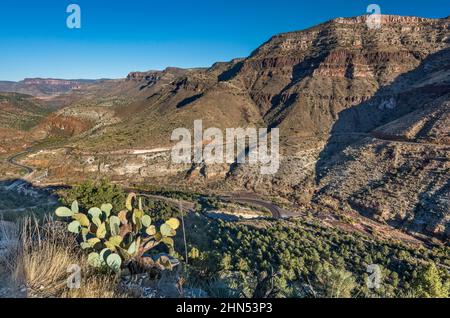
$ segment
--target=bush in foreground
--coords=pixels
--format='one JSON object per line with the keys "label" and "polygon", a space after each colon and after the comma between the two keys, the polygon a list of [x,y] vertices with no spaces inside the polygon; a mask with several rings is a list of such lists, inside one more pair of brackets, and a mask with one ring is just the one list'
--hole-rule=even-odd
{"label": "bush in foreground", "polygon": [[177,218],[172,218],[161,224],[153,224],[152,218],[144,212],[141,199],[137,198],[136,194],[130,193],[125,203],[126,209],[120,211],[114,209],[110,203],[102,204],[101,208],[93,207],[86,212],[80,211],[77,200],[73,202],[70,209],[66,207],[59,207],[55,213],[59,217],[71,220],[67,228],[69,232],[76,234],[81,248],[91,252],[88,257],[89,263],[94,267],[101,269],[107,267],[119,274],[125,267],[134,273],[140,271],[172,269],[179,263],[166,253],[151,254],[159,245],[164,244],[172,254],[174,247],[173,239],[180,224]]}

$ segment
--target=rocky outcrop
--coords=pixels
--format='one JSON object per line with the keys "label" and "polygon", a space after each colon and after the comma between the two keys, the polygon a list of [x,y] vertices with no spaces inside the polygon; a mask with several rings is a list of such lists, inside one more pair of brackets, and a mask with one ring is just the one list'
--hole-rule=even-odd
{"label": "rocky outcrop", "polygon": [[128,74],[127,79],[127,80],[132,81],[150,81],[155,82],[159,80],[161,78],[162,72],[158,71],[152,71],[148,72],[132,72]]}

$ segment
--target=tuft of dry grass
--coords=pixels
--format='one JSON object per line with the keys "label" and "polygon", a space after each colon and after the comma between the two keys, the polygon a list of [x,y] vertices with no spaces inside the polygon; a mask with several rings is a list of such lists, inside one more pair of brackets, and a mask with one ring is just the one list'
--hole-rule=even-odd
{"label": "tuft of dry grass", "polygon": [[[98,274],[89,267],[86,256],[82,254],[75,239],[66,229],[66,225],[47,217],[41,224],[35,219],[27,218],[20,223],[16,225],[18,234],[14,244],[10,245],[7,251],[1,258],[9,277],[10,285],[17,291],[22,291],[19,296],[32,297],[97,298],[114,298],[123,296],[117,290],[117,284],[115,276]],[[74,266],[80,270],[80,287],[72,290],[68,286],[68,281],[71,280],[72,270]]]}

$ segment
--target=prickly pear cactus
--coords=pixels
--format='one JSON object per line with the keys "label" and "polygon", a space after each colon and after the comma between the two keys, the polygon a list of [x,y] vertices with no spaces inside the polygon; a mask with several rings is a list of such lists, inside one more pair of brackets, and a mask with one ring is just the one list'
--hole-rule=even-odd
{"label": "prickly pear cactus", "polygon": [[[180,225],[179,219],[171,218],[161,225],[153,224],[151,217],[143,211],[141,199],[131,192],[126,201],[126,209],[116,213],[111,204],[103,204],[100,208],[94,207],[85,212],[80,211],[77,200],[72,203],[71,208],[63,207],[56,209],[55,214],[59,217],[69,220],[68,231],[78,235],[81,248],[89,252],[88,261],[90,265],[99,268],[109,268],[118,274],[123,267],[133,261],[139,264],[148,264],[150,258],[143,259],[145,254],[160,244],[166,245],[172,253],[174,246],[173,238]],[[160,254],[150,262],[163,269],[171,269],[176,261],[172,259],[166,254]]]}

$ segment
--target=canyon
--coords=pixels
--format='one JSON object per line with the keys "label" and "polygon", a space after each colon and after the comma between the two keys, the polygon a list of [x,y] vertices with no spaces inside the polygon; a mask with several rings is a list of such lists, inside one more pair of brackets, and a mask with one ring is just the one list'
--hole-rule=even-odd
{"label": "canyon", "polygon": [[[175,187],[188,187],[196,191],[227,192],[250,192],[263,197],[282,201],[293,214],[311,213],[319,218],[358,230],[365,227],[388,233],[391,228],[399,238],[406,234],[422,240],[448,243],[450,235],[450,183],[449,179],[450,139],[450,45],[449,18],[431,19],[382,15],[380,29],[369,29],[366,24],[367,17],[338,18],[305,30],[275,35],[247,57],[217,63],[208,68],[183,69],[170,67],[162,71],[132,72],[124,79],[91,81],[25,80],[21,85],[0,83],[0,91],[22,91],[26,85],[28,97],[50,109],[26,128],[1,126],[3,159],[32,146],[36,150],[19,159],[21,164],[33,167],[36,175],[46,175],[39,181],[45,184],[73,184],[84,179],[105,177],[125,185],[154,184]],[[280,169],[273,175],[260,175],[258,166],[234,163],[212,164],[204,162],[177,164],[171,161],[170,149],[175,145],[170,136],[175,129],[182,127],[192,130],[194,121],[202,118],[205,127],[216,127],[223,131],[233,127],[277,128],[280,132]],[[21,139],[20,146],[9,146],[11,135]],[[6,179],[8,166],[2,164],[2,175]],[[17,106],[7,108],[9,116]]]}

